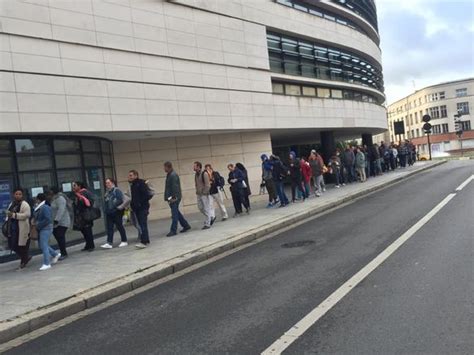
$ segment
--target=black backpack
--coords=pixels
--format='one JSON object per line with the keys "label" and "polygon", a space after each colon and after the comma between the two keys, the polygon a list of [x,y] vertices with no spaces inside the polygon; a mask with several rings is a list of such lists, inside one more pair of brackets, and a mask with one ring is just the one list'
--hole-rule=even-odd
{"label": "black backpack", "polygon": [[215,176],[215,180],[217,187],[223,188],[225,184],[225,180],[218,172],[214,172]]}

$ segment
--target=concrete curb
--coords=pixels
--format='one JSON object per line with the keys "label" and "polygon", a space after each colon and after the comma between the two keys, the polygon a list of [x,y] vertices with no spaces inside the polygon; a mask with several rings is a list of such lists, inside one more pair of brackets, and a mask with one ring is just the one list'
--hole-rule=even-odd
{"label": "concrete curb", "polygon": [[4,343],[67,317],[98,305],[106,301],[134,290],[160,279],[238,247],[247,244],[302,220],[366,195],[389,186],[414,175],[445,163],[447,163],[443,160],[421,168],[388,182],[381,182],[371,187],[344,197],[336,201],[330,202],[316,208],[312,207],[289,215],[279,220],[228,238],[228,239],[200,248],[172,259],[138,270],[133,273],[108,282],[54,303],[5,321],[0,322],[0,344]]}

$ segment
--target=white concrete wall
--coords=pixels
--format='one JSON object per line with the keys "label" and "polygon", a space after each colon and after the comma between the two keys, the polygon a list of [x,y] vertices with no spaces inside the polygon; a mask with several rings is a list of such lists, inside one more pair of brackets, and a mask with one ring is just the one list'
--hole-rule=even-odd
{"label": "white concrete wall", "polygon": [[[269,133],[261,132],[250,132],[213,135],[206,135],[136,140],[123,140],[114,142],[114,150],[117,176],[120,186],[126,190],[128,186],[126,179],[129,170],[134,169],[138,171],[142,177],[151,181],[158,192],[151,202],[150,218],[169,216],[169,208],[163,200],[165,177],[163,169],[163,163],[168,160],[173,162],[174,167],[181,178],[183,194],[183,208],[185,212],[196,211],[196,201],[194,184],[193,161],[200,161],[204,165],[209,163],[227,179],[228,172],[227,164],[241,162],[248,169],[250,183],[253,194],[252,199],[257,198],[261,178],[260,155],[264,153],[271,154],[271,141]],[[225,188],[230,202],[231,196],[228,190],[229,186],[226,182]]]}

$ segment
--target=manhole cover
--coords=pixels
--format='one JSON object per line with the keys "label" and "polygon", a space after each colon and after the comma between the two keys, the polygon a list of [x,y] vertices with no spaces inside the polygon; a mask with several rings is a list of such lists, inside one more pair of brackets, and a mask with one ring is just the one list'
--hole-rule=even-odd
{"label": "manhole cover", "polygon": [[282,247],[285,248],[290,248],[303,247],[309,245],[316,243],[315,242],[311,240],[306,240],[302,241],[298,241],[289,243],[282,244]]}

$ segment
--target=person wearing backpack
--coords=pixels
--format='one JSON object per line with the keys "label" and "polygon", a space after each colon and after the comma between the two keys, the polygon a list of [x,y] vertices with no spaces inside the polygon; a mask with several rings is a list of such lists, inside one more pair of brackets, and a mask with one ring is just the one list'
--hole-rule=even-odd
{"label": "person wearing backpack", "polygon": [[68,256],[66,248],[66,240],[65,236],[67,231],[71,224],[72,207],[72,203],[69,199],[64,193],[60,192],[58,188],[54,186],[50,190],[48,194],[48,198],[50,202],[52,212],[53,222],[53,235],[57,242],[61,255],[61,261]]}
{"label": "person wearing backpack", "polygon": [[216,220],[215,213],[212,196],[210,194],[211,183],[210,182],[210,176],[207,171],[202,169],[202,163],[197,160],[194,164],[193,169],[195,172],[195,184],[197,200],[197,206],[200,211],[206,218],[202,229],[209,229]]}
{"label": "person wearing backpack", "polygon": [[100,247],[104,249],[112,249],[113,247],[114,225],[120,233],[121,238],[121,242],[118,247],[123,247],[128,246],[127,238],[123,223],[124,208],[122,206],[124,205],[125,197],[123,193],[116,185],[115,179],[110,178],[105,179],[106,192],[104,198],[104,211],[106,219],[107,237],[107,242]]}
{"label": "person wearing backpack", "polygon": [[272,171],[273,179],[280,202],[279,207],[283,207],[288,206],[289,202],[284,190],[284,181],[288,173],[288,168],[283,164],[278,156],[272,155],[270,158],[273,167]]}
{"label": "person wearing backpack", "polygon": [[81,232],[85,241],[85,247],[80,251],[87,251],[92,252],[95,248],[93,233],[93,220],[87,217],[89,211],[87,210],[92,208],[94,204],[93,194],[87,190],[86,185],[82,182],[76,181],[78,182],[73,182],[72,187],[75,197],[73,202],[74,218],[73,229]]}
{"label": "person wearing backpack", "polygon": [[131,199],[130,206],[136,218],[141,231],[140,236],[141,239],[139,243],[134,246],[138,249],[143,249],[147,247],[150,242],[147,222],[150,205],[149,201],[153,195],[149,188],[144,180],[139,178],[139,173],[135,170],[129,170],[128,179],[130,186]]}
{"label": "person wearing backpack", "polygon": [[217,204],[221,212],[222,221],[228,220],[228,214],[224,202],[222,194],[222,190],[225,184],[225,179],[217,171],[213,170],[211,164],[206,164],[205,169],[208,173],[210,177],[210,184],[211,182],[210,190],[210,194],[212,198]]}
{"label": "person wearing backpack", "polygon": [[34,210],[34,215],[35,225],[38,232],[38,243],[43,255],[43,263],[39,270],[44,271],[51,268],[51,264],[55,264],[61,256],[61,253],[56,251],[49,246],[49,239],[53,231],[53,219],[51,209],[46,200],[46,196],[43,192],[36,196],[37,204]]}

